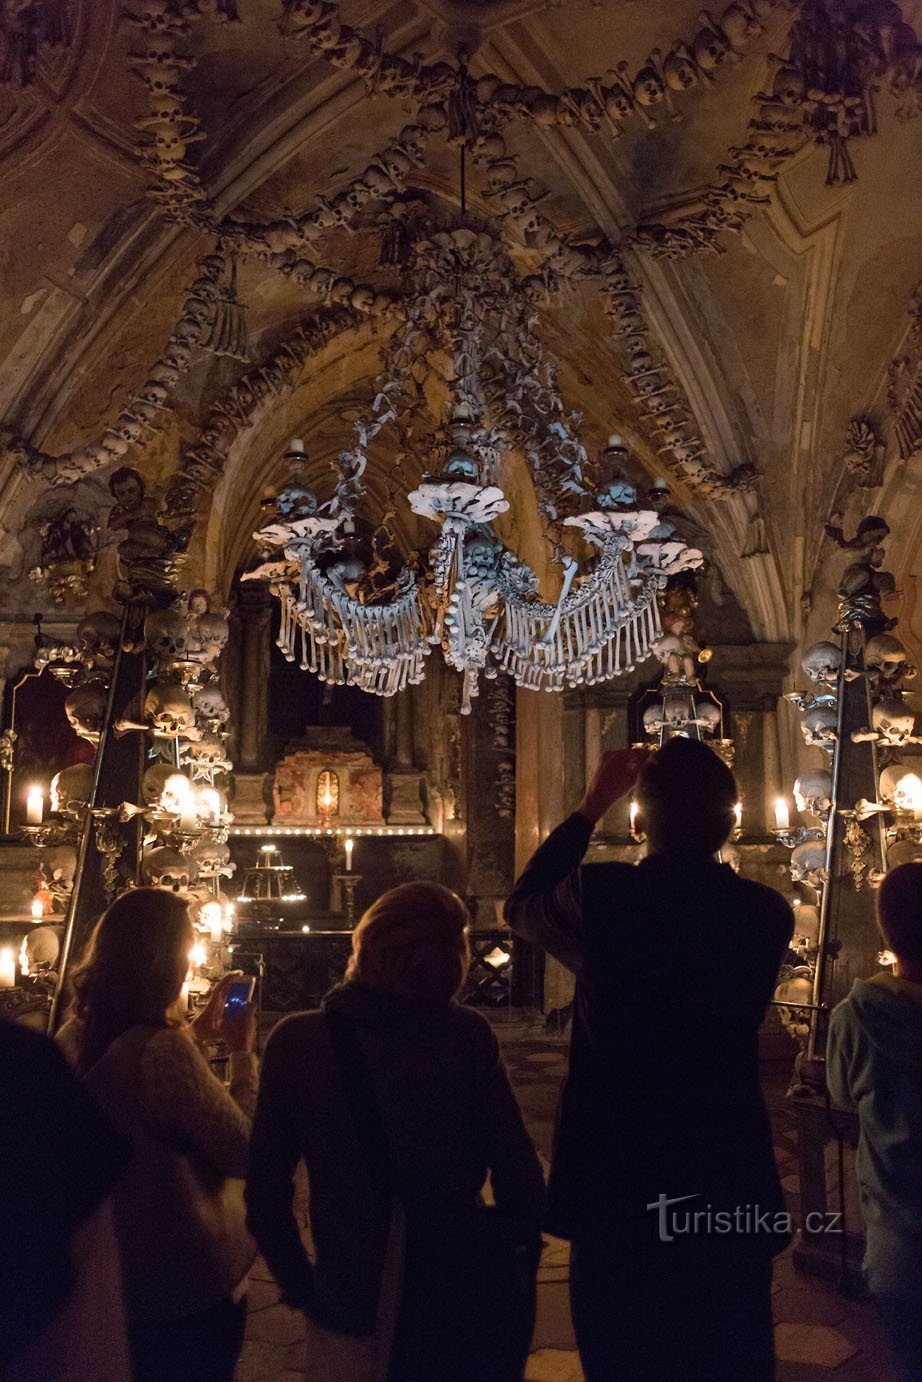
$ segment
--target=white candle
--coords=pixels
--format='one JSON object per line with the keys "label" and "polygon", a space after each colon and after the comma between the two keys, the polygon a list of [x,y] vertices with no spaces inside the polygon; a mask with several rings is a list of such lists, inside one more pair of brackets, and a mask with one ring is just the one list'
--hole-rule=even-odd
{"label": "white candle", "polygon": [[36,897],[32,899],[31,908],[31,916],[34,921],[41,921],[44,917],[45,908],[44,903],[41,898]]}
{"label": "white candle", "polygon": [[221,803],[218,791],[211,787],[200,788],[199,799],[201,806],[210,814],[212,826],[219,824],[221,813]]}
{"label": "white candle", "polygon": [[629,806],[629,817],[630,829],[632,836],[636,831],[636,824],[638,812],[638,805],[636,801],[632,799]]}
{"label": "white candle", "polygon": [[191,834],[196,832],[199,828],[198,802],[196,795],[191,789],[180,803],[179,829],[182,833]]}
{"label": "white candle", "polygon": [[9,989],[15,987],[16,963],[16,953],[12,947],[5,947],[0,950],[0,989]]}
{"label": "white candle", "polygon": [[189,953],[189,959],[191,967],[195,969],[203,967],[207,962],[207,953],[203,944],[199,942],[194,944]]}
{"label": "white candle", "polygon": [[737,832],[741,829],[742,809],[742,805],[741,801],[737,801],[734,807],[735,824]]}
{"label": "white candle", "polygon": [[43,820],[44,799],[41,787],[34,786],[28,791],[26,806],[26,820],[28,825],[33,826],[41,825]]}
{"label": "white candle", "polygon": [[351,873],[353,866],[353,859],[354,839],[349,835],[347,835],[344,842],[346,871]]}
{"label": "white candle", "polygon": [[775,821],[775,829],[778,831],[788,831],[790,824],[790,815],[787,800],[783,797],[778,797],[775,801],[774,811]]}
{"label": "white candle", "polygon": [[223,909],[219,901],[215,900],[206,903],[202,906],[200,914],[202,924],[208,928],[211,941],[215,944],[220,944],[223,939],[224,926]]}

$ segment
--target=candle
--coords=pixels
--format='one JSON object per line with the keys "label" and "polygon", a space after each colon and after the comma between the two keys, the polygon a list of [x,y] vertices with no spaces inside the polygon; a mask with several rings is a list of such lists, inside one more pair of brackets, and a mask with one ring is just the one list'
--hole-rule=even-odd
{"label": "candle", "polygon": [[344,843],[346,871],[351,873],[353,865],[353,858],[354,840],[351,835],[347,835]]}
{"label": "candle", "polygon": [[212,787],[206,787],[199,790],[199,801],[202,809],[210,815],[212,825],[219,825],[221,813],[221,803],[218,791]]}
{"label": "candle", "polygon": [[189,834],[197,832],[199,828],[199,803],[197,795],[190,787],[188,792],[180,799],[179,829],[182,833]]}
{"label": "candle", "polygon": [[737,801],[734,807],[735,825],[737,831],[741,830],[742,806],[741,801]]}
{"label": "candle", "polygon": [[189,953],[189,958],[190,964],[193,969],[203,967],[207,962],[207,954],[204,946],[201,942],[197,942],[192,948]]}
{"label": "candle", "polygon": [[636,832],[636,824],[638,812],[638,805],[636,801],[632,799],[629,806],[629,815],[630,831],[633,836]]}
{"label": "candle", "polygon": [[9,989],[15,987],[16,967],[16,953],[12,947],[5,947],[0,950],[0,989]]}
{"label": "candle", "polygon": [[29,789],[26,805],[26,820],[28,825],[37,826],[42,824],[43,817],[44,799],[42,789],[36,785]]}
{"label": "candle", "polygon": [[778,797],[775,801],[774,809],[775,823],[775,827],[776,831],[788,831],[790,824],[790,816],[787,802],[784,797]]}
{"label": "candle", "polygon": [[203,904],[200,913],[201,924],[208,929],[211,941],[215,944],[220,944],[223,938],[224,928],[223,908],[216,899]]}
{"label": "candle", "polygon": [[45,910],[44,903],[40,897],[36,896],[32,901],[31,906],[31,916],[34,921],[40,921],[43,919]]}

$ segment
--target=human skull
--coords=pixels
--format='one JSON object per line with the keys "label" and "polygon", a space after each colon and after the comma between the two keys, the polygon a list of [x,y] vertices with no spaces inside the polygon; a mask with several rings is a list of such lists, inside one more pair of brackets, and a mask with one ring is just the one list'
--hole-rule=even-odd
{"label": "human skull", "polygon": [[601,510],[609,510],[617,507],[630,506],[636,503],[636,488],[628,481],[622,478],[616,478],[602,485],[596,493],[596,502]]}
{"label": "human skull", "polygon": [[822,682],[833,683],[837,678],[842,658],[840,647],[830,642],[818,642],[808,649],[801,661],[802,669],[814,684]]}
{"label": "human skull", "polygon": [[501,551],[499,542],[489,534],[470,531],[464,541],[464,563],[467,570],[475,572],[491,572],[495,570]]}
{"label": "human skull", "polygon": [[706,700],[696,706],[697,720],[707,733],[716,733],[720,727],[721,713],[719,706],[712,701]]}
{"label": "human skull", "polygon": [[813,983],[808,967],[800,967],[792,977],[777,986],[774,997],[777,1003],[793,1006],[780,1006],[777,1010],[781,1022],[790,1035],[801,1042],[808,1036],[810,1028],[809,1011],[799,1005],[812,1003]]}
{"label": "human skull", "polygon": [[142,865],[142,877],[147,885],[179,892],[189,887],[197,879],[198,871],[196,862],[169,846],[158,846],[144,854]]}
{"label": "human skull", "polygon": [[663,707],[661,702],[657,701],[646,707],[643,713],[643,724],[645,732],[651,736],[659,734],[664,724]]}
{"label": "human skull", "polygon": [[185,618],[177,609],[154,609],[146,616],[144,628],[145,641],[151,653],[159,663],[183,658],[188,651],[189,632]]}
{"label": "human skull", "polygon": [[525,188],[519,185],[508,187],[496,198],[507,214],[513,217],[521,216],[529,207],[531,200]]}
{"label": "human skull", "polygon": [[171,764],[164,762],[157,762],[150,765],[143,774],[141,787],[142,791],[142,799],[147,807],[160,807],[163,793],[168,779],[177,773],[175,767]]}
{"label": "human skull", "polygon": [[731,3],[724,10],[719,21],[720,29],[735,49],[741,50],[764,28],[755,18],[751,12],[738,3]]}
{"label": "human skull", "polygon": [[665,93],[664,83],[656,69],[652,64],[647,64],[638,71],[633,83],[633,93],[638,104],[649,107],[657,104],[663,100]]}
{"label": "human skull", "polygon": [[798,105],[803,99],[805,94],[805,84],[803,75],[797,68],[790,66],[784,66],[779,68],[775,75],[772,90],[772,95],[774,99],[784,106],[791,107]]}
{"label": "human skull", "polygon": [[817,816],[828,811],[831,805],[832,777],[828,770],[818,769],[802,773],[794,782],[794,796],[798,811],[805,812]]}
{"label": "human skull", "polygon": [[210,770],[223,768],[227,762],[224,742],[219,736],[213,733],[205,733],[199,739],[189,742],[184,748],[184,758],[193,763],[197,768]]}
{"label": "human skull", "polygon": [[922,777],[922,762],[892,764],[882,770],[879,779],[879,794],[882,801],[904,811],[914,811],[917,805],[917,794],[919,790],[919,781]]}
{"label": "human skull", "polygon": [[458,448],[453,451],[449,457],[445,467],[445,474],[453,477],[471,481],[475,483],[479,481],[479,472],[476,460],[470,453]]}
{"label": "human skull", "polygon": [[208,612],[198,617],[197,624],[197,633],[207,651],[214,657],[219,655],[223,650],[228,640],[229,632],[229,625],[225,616],[217,612]]}
{"label": "human skull", "polygon": [[819,932],[819,908],[812,904],[799,903],[794,907],[795,923],[795,935],[809,941],[815,941]]}
{"label": "human skull", "polygon": [[192,788],[188,777],[184,774],[171,767],[164,781],[158,804],[164,812],[178,815],[182,813],[188,802]]}
{"label": "human skull", "polygon": [[107,665],[114,656],[120,638],[120,622],[116,616],[106,611],[94,611],[84,617],[77,625],[76,636],[84,657],[93,665]]}
{"label": "human skull", "polygon": [[55,969],[59,958],[63,928],[59,925],[43,924],[32,928],[23,939],[20,951],[19,961],[22,974],[32,976]]}
{"label": "human skull", "polygon": [[77,850],[71,845],[61,845],[43,849],[41,858],[40,873],[43,885],[48,888],[67,891],[72,887],[77,864]]}
{"label": "human skull", "polygon": [[908,662],[906,649],[899,639],[889,634],[877,634],[868,640],[865,650],[865,665],[875,674],[878,681],[894,683],[914,674],[914,670]]}
{"label": "human skull", "polygon": [[675,49],[668,53],[664,61],[664,73],[668,86],[673,90],[681,92],[693,87],[698,82],[698,71],[689,51],[683,47]]}
{"label": "human skull", "polygon": [[295,519],[313,515],[317,509],[317,500],[312,491],[298,481],[291,481],[282,487],[276,497],[275,504],[279,517]]}
{"label": "human skull", "polygon": [[212,877],[222,874],[227,876],[232,868],[230,864],[230,851],[227,844],[206,836],[197,843],[191,853],[200,877]]}
{"label": "human skull", "polygon": [[82,811],[88,805],[92,791],[93,781],[93,768],[87,764],[76,764],[61,771],[52,778],[50,786],[50,808],[52,813],[70,812],[75,813]]}
{"label": "human skull", "polygon": [[196,712],[205,722],[225,724],[229,718],[229,711],[220,688],[217,684],[212,683],[196,692],[193,697],[193,705]]}
{"label": "human skull", "polygon": [[353,291],[350,298],[350,305],[354,310],[365,313],[371,312],[374,306],[375,294],[373,289],[367,285],[358,285]]}
{"label": "human skull", "polygon": [[808,746],[824,746],[835,740],[837,736],[837,716],[836,707],[821,705],[810,709],[804,717],[801,727],[804,739]]}
{"label": "human skull", "polygon": [[185,691],[174,683],[158,680],[153,683],[146,694],[144,705],[144,713],[155,734],[165,737],[174,737],[185,734],[193,727],[194,717],[191,702]]}
{"label": "human skull", "polygon": [[681,695],[668,695],[664,700],[663,714],[666,725],[673,729],[684,729],[694,717],[693,703],[690,695],[683,694]]}
{"label": "human skull", "polygon": [[98,743],[106,715],[108,696],[106,689],[99,683],[92,682],[77,687],[69,693],[65,701],[65,712],[70,725],[78,735],[94,745]]}
{"label": "human skull", "polygon": [[695,61],[704,72],[712,72],[724,61],[730,50],[730,45],[726,37],[714,27],[706,26],[697,33],[693,41],[693,50]]}
{"label": "human skull", "polygon": [[792,879],[796,882],[801,882],[818,889],[827,881],[826,862],[826,842],[821,839],[810,839],[796,846],[792,853],[790,864]]}
{"label": "human skull", "polygon": [[872,708],[872,726],[886,743],[897,745],[904,743],[912,737],[914,725],[914,714],[899,695],[889,695],[881,698]]}

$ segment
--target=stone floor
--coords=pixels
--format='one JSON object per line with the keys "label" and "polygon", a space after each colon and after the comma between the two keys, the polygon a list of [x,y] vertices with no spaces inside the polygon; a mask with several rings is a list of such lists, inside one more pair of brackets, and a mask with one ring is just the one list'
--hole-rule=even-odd
{"label": "stone floor", "polygon": [[[891,1382],[894,1376],[886,1360],[886,1349],[873,1311],[867,1303],[845,1297],[828,1284],[795,1271],[789,1250],[776,1260],[773,1289],[778,1382]],[[260,1260],[251,1277],[246,1338],[235,1382],[324,1382],[305,1377],[301,1345],[304,1325],[300,1316],[280,1305],[274,1283]],[[530,1028],[499,1027],[505,1058],[530,1131],[544,1161],[549,1156],[557,1092],[566,1067],[566,1046]],[[533,1347],[525,1382],[583,1382],[574,1342],[568,1304],[568,1244],[552,1238],[544,1251],[539,1275],[538,1316]],[[782,1084],[769,1084],[767,1095],[775,1133],[776,1153],[792,1212],[797,1213],[799,1192],[793,1123]]]}

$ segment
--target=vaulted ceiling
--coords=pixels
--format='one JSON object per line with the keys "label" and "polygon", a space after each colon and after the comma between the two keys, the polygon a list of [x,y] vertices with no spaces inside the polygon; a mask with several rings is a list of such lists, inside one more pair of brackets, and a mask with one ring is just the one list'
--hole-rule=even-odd
{"label": "vaulted ceiling", "polygon": [[[464,54],[471,73],[467,118],[482,125],[465,167],[468,215],[497,225],[522,275],[552,264],[538,328],[591,453],[615,430],[631,440],[640,476],[666,474],[683,531],[709,553],[761,640],[798,641],[816,574],[824,520],[884,500],[901,516],[901,556],[908,581],[919,568],[919,520],[906,516],[901,482],[919,461],[902,459],[887,397],[888,369],[906,348],[912,294],[922,274],[922,122],[913,119],[922,64],[911,52],[922,27],[922,0],[829,0],[829,14],[863,23],[880,52],[873,114],[840,149],[854,164],[855,180],[826,182],[839,142],[776,128],[798,101],[769,104],[796,24],[822,24],[822,6],[743,0],[701,21],[698,0],[565,0],[402,0],[398,3],[237,0],[238,22],[219,22],[233,0],[174,6],[160,0],[117,0],[64,0],[69,42],[39,45],[34,81],[0,83],[0,442],[0,573],[19,577],[35,559],[34,521],[62,503],[101,507],[107,474],[126,461],[163,486],[240,375],[259,366],[307,323],[280,387],[252,400],[223,438],[208,483],[197,483],[198,530],[192,549],[203,579],[224,590],[248,555],[262,496],[283,477],[280,456],[290,436],[305,437],[319,489],[379,366],[380,346],[394,326],[384,297],[400,291],[399,273],[379,255],[389,201],[365,196],[333,227],[303,226],[286,257],[285,226],[331,206],[425,108],[452,103],[444,72]],[[98,442],[162,359],[202,260],[220,244],[236,257],[237,291],[246,308],[249,364],[196,349],[151,430],[118,455]],[[637,286],[650,354],[679,394],[707,461],[705,481],[680,463],[638,398],[628,335],[611,311],[613,263]],[[159,21],[187,11],[168,37],[184,60],[172,84],[181,104],[188,173],[172,178],[157,158],[157,93],[142,59]],[[412,188],[444,217],[460,200],[460,150],[436,127],[409,171],[396,175],[390,200]],[[887,450],[883,491],[857,491],[842,463],[847,425],[854,416],[869,416]],[[482,142],[496,125],[537,221],[503,203]],[[309,280],[317,265],[383,296],[373,308],[333,307]],[[522,511],[518,535],[534,560],[538,536],[525,469],[508,480]],[[315,11],[361,36],[323,47],[313,26]],[[369,64],[368,51],[394,57],[366,83],[348,60]],[[773,161],[731,152],[760,145],[789,150]],[[372,464],[369,503],[384,502],[384,473]],[[36,600],[24,583],[3,613]],[[386,90],[400,64],[406,95]],[[13,19],[0,36],[16,57]],[[69,453],[81,464],[56,469],[53,458]],[[655,80],[665,60],[668,105]],[[747,183],[740,170],[778,175]]]}

